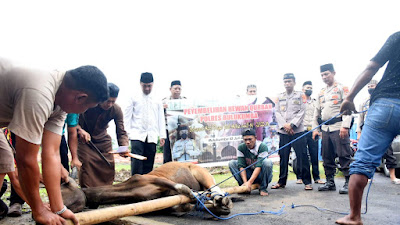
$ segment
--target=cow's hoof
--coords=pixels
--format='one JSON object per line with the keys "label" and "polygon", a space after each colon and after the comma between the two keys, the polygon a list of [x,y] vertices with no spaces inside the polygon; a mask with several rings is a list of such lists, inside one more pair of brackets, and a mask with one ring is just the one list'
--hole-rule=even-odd
{"label": "cow's hoof", "polygon": [[176,191],[180,194],[182,194],[192,199],[196,197],[193,194],[193,193],[189,187],[183,184],[176,184],[174,187]]}
{"label": "cow's hoof", "polygon": [[233,204],[230,198],[225,196],[225,197],[218,195],[216,196],[214,196],[213,201],[213,206],[215,207],[219,207],[225,209],[229,209],[233,208]]}

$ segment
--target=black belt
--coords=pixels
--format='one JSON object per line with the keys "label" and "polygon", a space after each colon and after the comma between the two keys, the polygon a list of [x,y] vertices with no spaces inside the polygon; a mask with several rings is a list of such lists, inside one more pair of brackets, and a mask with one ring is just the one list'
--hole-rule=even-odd
{"label": "black belt", "polygon": [[[337,117],[333,119],[326,123],[324,124],[327,125],[331,125],[337,123],[337,122],[341,122],[342,121],[342,117]],[[321,119],[321,123],[327,122],[322,120]]]}

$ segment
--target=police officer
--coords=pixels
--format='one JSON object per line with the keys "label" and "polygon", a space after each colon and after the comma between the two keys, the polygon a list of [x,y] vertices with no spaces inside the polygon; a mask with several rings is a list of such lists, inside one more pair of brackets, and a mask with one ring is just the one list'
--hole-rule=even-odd
{"label": "police officer", "polygon": [[[390,145],[388,149],[386,152],[383,157],[384,158],[386,159],[385,163],[387,168],[388,168],[391,181],[394,184],[400,185],[400,179],[397,178],[395,174],[395,169],[397,165],[396,158],[393,153],[393,149]],[[370,96],[360,105],[359,110],[360,113],[358,119],[357,128],[356,133],[357,131],[357,140],[361,139],[360,138],[362,129],[368,109],[369,109],[370,101]],[[368,91],[370,95],[372,94],[375,89],[377,84],[377,80],[371,80],[368,84]]]}
{"label": "police officer", "polygon": [[[312,81],[307,81],[303,83],[302,90],[304,94],[304,100],[306,107],[305,116],[303,121],[305,130],[306,133],[311,130],[313,125],[314,113],[316,105],[316,100],[311,97],[313,90]],[[323,180],[320,180],[319,171],[318,148],[318,140],[312,140],[312,133],[308,133],[304,138],[306,139],[306,147],[310,156],[312,168],[312,175],[315,183],[324,184]]]}
{"label": "police officer", "polygon": [[[278,125],[278,131],[280,139],[279,147],[281,147],[302,135],[304,131],[303,120],[305,113],[305,105],[302,98],[303,93],[300,91],[294,91],[295,81],[295,77],[292,73],[288,73],[283,76],[284,86],[286,91],[278,95],[278,101],[275,107],[276,118]],[[309,168],[309,162],[305,147],[305,139],[302,138],[279,151],[280,159],[280,174],[278,183],[270,188],[275,189],[284,188],[287,182],[289,154],[292,145],[294,149],[299,162],[298,164],[301,178],[302,178],[305,185],[305,190],[312,190],[311,179]]]}
{"label": "police officer", "polygon": [[[349,166],[351,162],[352,151],[350,148],[349,129],[351,125],[352,117],[344,115],[333,119],[322,126],[322,155],[326,178],[326,183],[318,188],[319,191],[336,191],[336,186],[334,181],[334,177],[336,170],[336,166],[335,159],[337,155],[339,158],[339,162],[342,172],[345,177],[345,184],[339,191],[340,194],[348,194]],[[339,113],[341,104],[348,93],[348,88],[335,81],[335,71],[332,63],[320,66],[321,77],[323,81],[327,86],[320,91],[317,101],[316,108],[314,114],[314,127],[319,126],[318,119],[319,117],[321,122],[325,122]],[[313,139],[315,140],[319,132],[318,130],[314,130],[313,135]]]}

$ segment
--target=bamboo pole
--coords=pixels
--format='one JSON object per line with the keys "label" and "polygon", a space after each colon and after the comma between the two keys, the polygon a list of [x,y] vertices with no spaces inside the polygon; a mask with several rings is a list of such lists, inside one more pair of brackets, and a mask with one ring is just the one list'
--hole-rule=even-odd
{"label": "bamboo pole", "polygon": [[[128,216],[132,216],[136,215],[143,214],[168,208],[176,205],[193,202],[193,200],[189,198],[184,195],[175,195],[173,196],[165,197],[147,201],[136,203],[105,208],[78,213],[75,214],[79,221],[80,225],[87,225],[100,223],[109,221]],[[247,191],[246,187],[242,186],[238,186],[234,187],[228,188],[222,190],[230,194],[239,193],[243,193]],[[259,185],[252,185],[252,190],[259,188]],[[67,224],[69,225],[73,225],[72,221],[68,219]]]}

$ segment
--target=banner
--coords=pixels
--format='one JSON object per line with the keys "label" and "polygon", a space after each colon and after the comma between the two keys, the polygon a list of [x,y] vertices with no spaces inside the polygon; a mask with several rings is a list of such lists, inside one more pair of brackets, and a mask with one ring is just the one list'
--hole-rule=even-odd
{"label": "banner", "polygon": [[168,105],[167,112],[167,121],[173,161],[187,161],[200,163],[226,161],[236,158],[236,152],[239,144],[243,142],[241,134],[244,130],[250,128],[256,130],[257,140],[267,143],[269,150],[277,149],[279,145],[279,137],[276,133],[274,110],[274,102],[268,98],[264,98],[259,104],[256,98],[249,102],[247,97],[246,100],[237,99],[232,101],[228,101],[210,100],[201,102],[197,101],[191,101],[187,99],[169,100],[165,103]]}

